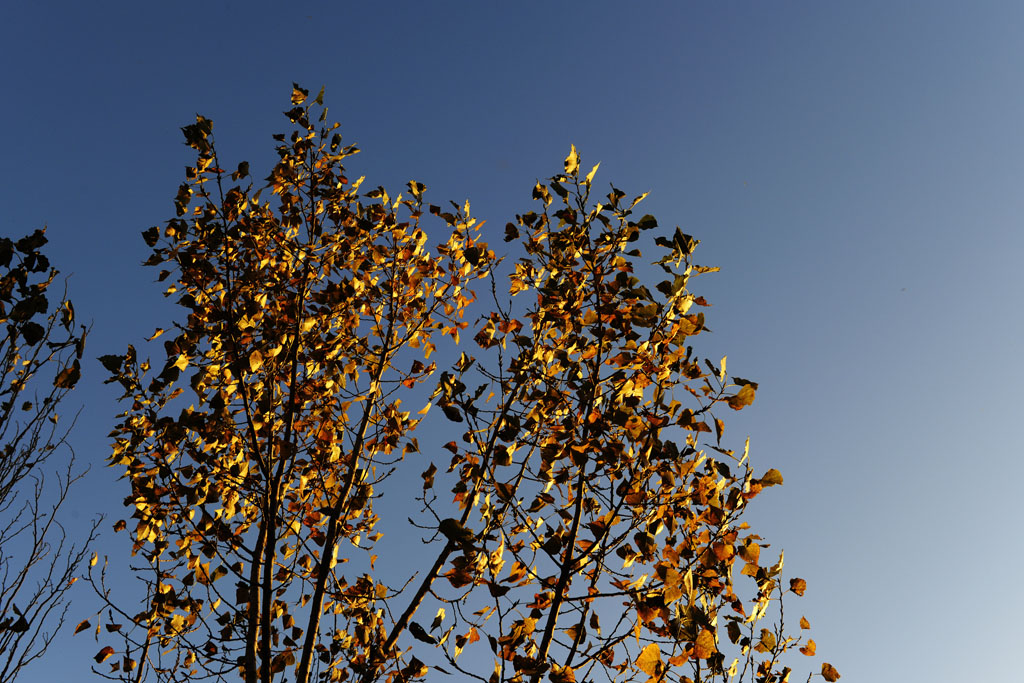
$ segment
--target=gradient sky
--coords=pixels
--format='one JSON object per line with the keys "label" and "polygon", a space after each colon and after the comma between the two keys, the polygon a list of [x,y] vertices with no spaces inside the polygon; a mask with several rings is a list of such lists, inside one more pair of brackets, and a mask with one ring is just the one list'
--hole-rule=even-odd
{"label": "gradient sky", "polygon": [[[820,656],[792,663],[817,669],[826,658],[851,682],[1008,680],[1021,635],[1020,444],[1024,360],[1020,354],[1024,194],[1024,3],[871,0],[841,2],[390,2],[209,0],[205,3],[7,2],[0,11],[2,235],[20,236],[47,224],[51,262],[65,273],[79,317],[94,321],[86,355],[122,352],[170,321],[138,232],[172,216],[172,197],[191,158],[178,130],[200,112],[214,121],[221,158],[252,161],[255,176],[266,176],[292,82],[326,90],[326,101],[347,139],[364,150],[349,166],[374,184],[399,189],[411,177],[427,184],[433,201],[471,199],[475,214],[496,226],[528,208],[534,180],[557,173],[572,142],[586,165],[601,161],[600,187],[610,180],[630,194],[651,191],[644,210],[702,240],[697,260],[723,269],[693,284],[711,303],[706,355],[729,355],[728,370],[761,383],[754,407],[726,417],[732,446],[749,433],[756,467],[781,469],[787,483],[757,499],[746,520],[786,554],[787,573],[808,579],[808,594],[792,608],[809,618]],[[66,411],[84,405],[73,440],[79,459],[95,464],[71,511],[78,526],[99,510],[118,520],[126,488],[103,463],[117,405],[98,362],[91,361]],[[88,680],[94,643],[85,635],[64,638],[22,681]],[[100,551],[123,563],[127,547],[107,526]],[[82,589],[68,617],[72,625],[95,609]]]}

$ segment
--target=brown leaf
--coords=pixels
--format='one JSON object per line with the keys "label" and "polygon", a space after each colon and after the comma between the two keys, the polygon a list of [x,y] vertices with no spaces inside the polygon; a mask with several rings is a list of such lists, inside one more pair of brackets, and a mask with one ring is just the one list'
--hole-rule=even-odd
{"label": "brown leaf", "polygon": [[56,388],[73,388],[81,377],[79,361],[75,360],[72,364],[60,372],[55,378],[53,383]]}
{"label": "brown leaf", "polygon": [[840,678],[839,672],[829,663],[826,662],[822,664],[821,673],[824,679],[830,683],[833,683]]}
{"label": "brown leaf", "polygon": [[799,578],[795,578],[790,580],[790,590],[799,596],[803,596],[805,592],[806,588],[806,580]]}
{"label": "brown leaf", "polygon": [[74,634],[77,634],[91,627],[91,622],[87,619],[79,623],[74,630]]}
{"label": "brown leaf", "polygon": [[115,652],[114,648],[110,646],[106,646],[99,651],[94,657],[94,659],[97,663],[101,663],[104,661]]}
{"label": "brown leaf", "polygon": [[816,644],[813,639],[809,639],[806,644],[798,650],[803,654],[807,656],[814,656],[816,651]]}

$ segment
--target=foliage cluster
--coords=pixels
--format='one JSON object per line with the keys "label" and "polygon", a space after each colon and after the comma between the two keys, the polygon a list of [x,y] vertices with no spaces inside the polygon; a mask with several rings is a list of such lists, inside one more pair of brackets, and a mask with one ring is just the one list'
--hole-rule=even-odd
{"label": "foliage cluster", "polygon": [[[131,518],[114,526],[129,535],[146,595],[139,610],[128,608],[111,589],[106,568],[90,577],[108,606],[98,618],[110,638],[96,656],[97,672],[116,680],[409,681],[445,673],[488,682],[788,680],[787,650],[814,656],[815,642],[787,628],[780,605],[785,594],[804,594],[803,579],[782,579],[783,561],[741,519],[752,498],[783,480],[775,469],[757,476],[746,454],[723,447],[724,413],[753,403],[758,385],[695,355],[691,341],[705,331],[705,299],[690,292],[693,278],[715,270],[692,261],[697,241],[677,228],[669,236],[621,190],[593,191],[597,166],[585,174],[574,147],[559,174],[533,187],[534,208],[504,226],[508,263],[499,257],[467,203],[446,208],[428,203],[420,182],[398,197],[348,177],[343,163],[357,151],[328,121],[323,99],[295,86],[287,115],[293,130],[275,137],[278,160],[263,186],[252,181],[246,161],[227,171],[214,146],[211,121],[202,117],[182,130],[197,159],[176,194],[176,217],[143,233],[154,265],[182,314],[165,332],[157,361],[142,360],[136,351],[101,357],[127,406],[115,430],[111,462],[129,481]],[[648,288],[640,247],[652,242],[665,278]],[[413,504],[380,506],[380,497],[411,492],[420,509],[405,523]],[[826,663],[819,674],[832,682],[839,674]],[[424,542],[414,555],[407,547],[416,535]]]}

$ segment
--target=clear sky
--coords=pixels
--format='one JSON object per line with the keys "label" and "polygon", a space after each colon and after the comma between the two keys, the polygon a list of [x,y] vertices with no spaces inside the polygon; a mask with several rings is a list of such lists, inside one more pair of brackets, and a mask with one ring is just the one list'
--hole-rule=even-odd
{"label": "clear sky", "polygon": [[[651,191],[645,210],[701,239],[698,261],[723,268],[694,284],[711,303],[707,354],[728,355],[728,370],[761,383],[755,406],[728,418],[732,440],[750,434],[755,464],[781,469],[787,484],[758,498],[747,519],[785,554],[788,572],[808,579],[808,594],[793,608],[809,618],[819,653],[852,682],[1008,680],[1021,635],[1020,444],[1024,360],[1020,354],[1024,195],[1024,4],[1009,1],[703,2],[393,2],[209,0],[203,3],[7,2],[0,11],[1,234],[16,237],[48,224],[50,260],[66,274],[79,316],[93,321],[87,357],[121,352],[170,320],[138,232],[172,216],[172,197],[191,158],[178,130],[199,112],[214,120],[220,153],[266,172],[292,82],[326,90],[326,101],[347,139],[365,150],[350,166],[372,183],[400,189],[410,177],[425,183],[435,199],[471,200],[475,214],[497,226],[529,207],[534,180],[557,172],[572,142],[586,165],[601,161],[600,177],[632,193]],[[99,363],[92,361],[71,401],[84,406],[73,440],[79,458],[96,466],[73,502],[78,524],[100,509],[117,520],[126,489],[103,464],[116,406]],[[95,645],[84,635],[62,639],[25,680],[86,680]],[[123,561],[127,548],[107,527],[101,551]],[[72,624],[91,614],[84,589],[68,617]]]}

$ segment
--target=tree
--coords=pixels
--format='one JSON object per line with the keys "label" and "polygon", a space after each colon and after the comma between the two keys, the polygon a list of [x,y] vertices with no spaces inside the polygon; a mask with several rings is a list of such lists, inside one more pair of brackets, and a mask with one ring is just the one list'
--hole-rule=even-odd
{"label": "tree", "polygon": [[[803,580],[781,581],[782,562],[761,562],[762,541],[738,520],[753,496],[783,480],[775,469],[757,478],[743,455],[722,447],[721,408],[739,410],[753,402],[757,386],[695,356],[688,340],[706,330],[702,298],[688,292],[690,278],[714,270],[690,262],[697,241],[680,231],[653,240],[666,254],[656,263],[668,276],[651,290],[637,277],[640,237],[659,225],[616,188],[595,204],[591,196],[595,168],[584,176],[574,148],[561,173],[532,191],[538,207],[505,226],[504,237],[520,258],[507,269],[511,296],[499,295],[494,275],[504,267],[466,204],[448,210],[424,202],[424,185],[413,181],[399,197],[348,179],[342,161],[357,152],[328,121],[322,98],[294,86],[289,135],[276,135],[278,160],[263,189],[254,188],[246,161],[229,174],[217,156],[210,121],[200,116],[182,131],[198,157],[177,194],[175,219],[143,232],[161,279],[184,312],[157,363],[139,360],[136,351],[101,358],[129,404],[116,431],[112,460],[131,482],[132,521],[116,525],[130,534],[146,594],[139,613],[121,606],[101,573],[93,582],[109,604],[105,619],[121,640],[96,654],[104,676],[122,680],[362,681],[422,679],[432,669],[486,681],[662,680],[717,679],[784,680],[780,655],[796,646],[813,655],[814,643],[786,633],[777,605],[784,592],[803,593]],[[374,504],[387,491],[416,491],[420,508]],[[408,567],[410,533],[422,535],[423,558]],[[751,588],[742,598],[733,569],[740,559]],[[405,562],[377,562],[396,553],[384,532],[396,540]],[[473,310],[482,313],[461,347]],[[491,292],[486,307],[473,288]]]}
{"label": "tree", "polygon": [[[44,655],[63,622],[68,606],[66,597],[95,533],[95,525],[83,543],[71,543],[58,517],[72,484],[83,475],[74,468],[74,455],[67,442],[68,431],[58,425],[58,408],[80,378],[80,361],[86,334],[84,327],[76,332],[74,311],[71,302],[62,297],[57,305],[50,306],[49,291],[58,274],[41,250],[47,241],[42,229],[20,239],[0,238],[0,391],[0,681],[14,681],[28,664]],[[50,471],[51,458],[57,455],[67,459]]]}

